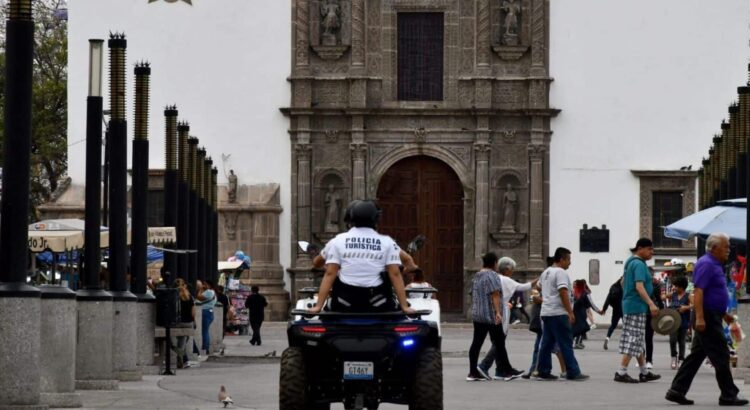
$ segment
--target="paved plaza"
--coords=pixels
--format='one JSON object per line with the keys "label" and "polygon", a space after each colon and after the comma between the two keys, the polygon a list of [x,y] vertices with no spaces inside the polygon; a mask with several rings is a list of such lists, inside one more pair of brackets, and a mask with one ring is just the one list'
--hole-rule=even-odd
{"label": "paved plaza", "polygon": [[[467,350],[471,340],[471,324],[450,324],[443,328],[444,380],[445,409],[602,409],[665,409],[678,407],[662,399],[675,372],[669,369],[669,352],[668,339],[664,336],[655,337],[655,372],[663,376],[662,380],[645,384],[627,385],[615,383],[612,379],[619,357],[616,350],[618,330],[609,351],[602,350],[604,330],[598,329],[591,332],[585,349],[575,351],[584,372],[591,375],[591,380],[584,382],[559,381],[553,382],[531,381],[520,379],[508,382],[464,382],[468,368]],[[220,385],[225,385],[237,408],[248,409],[278,409],[278,358],[286,345],[284,322],[264,324],[263,347],[252,347],[245,336],[226,337],[225,357],[212,357],[197,367],[178,371],[176,376],[145,376],[141,382],[122,382],[118,391],[81,391],[85,408],[94,409],[217,409],[222,407],[216,398]],[[688,396],[696,401],[694,408],[718,407],[718,390],[712,369],[705,367],[699,373]],[[511,361],[515,368],[526,368],[530,360],[533,335],[524,328],[511,329],[508,345]],[[743,396],[750,396],[750,389],[740,379],[737,383]],[[381,409],[407,408],[405,406],[383,405]],[[637,375],[637,369],[631,369],[631,375]],[[344,409],[340,404],[331,408]],[[488,339],[483,350],[489,347]]]}

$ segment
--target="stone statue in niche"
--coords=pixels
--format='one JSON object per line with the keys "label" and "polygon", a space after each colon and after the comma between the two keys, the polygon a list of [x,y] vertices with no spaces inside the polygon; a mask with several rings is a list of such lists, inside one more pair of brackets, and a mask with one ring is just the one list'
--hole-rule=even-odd
{"label": "stone statue in niche", "polygon": [[508,182],[506,191],[503,197],[503,217],[501,227],[501,233],[512,233],[516,232],[516,217],[518,209],[518,201],[519,203],[518,193],[514,190],[512,185]]}
{"label": "stone statue in niche", "polygon": [[231,171],[227,177],[228,181],[228,203],[236,203],[237,199],[238,179],[233,170],[229,170]]}
{"label": "stone statue in niche", "polygon": [[342,14],[341,7],[338,0],[323,0],[320,5],[321,25],[323,32],[321,36],[321,43],[325,46],[333,46],[337,45],[337,34],[341,27],[341,16]]}
{"label": "stone statue in niche", "polygon": [[502,35],[502,45],[517,46],[519,43],[518,33],[519,23],[519,19],[521,11],[521,6],[518,0],[503,0],[501,10],[505,13],[503,25],[504,31]]}
{"label": "stone statue in niche", "polygon": [[324,198],[324,203],[326,211],[326,215],[324,227],[324,232],[329,233],[338,233],[340,229],[341,201],[341,196],[336,191],[333,184],[330,184]]}

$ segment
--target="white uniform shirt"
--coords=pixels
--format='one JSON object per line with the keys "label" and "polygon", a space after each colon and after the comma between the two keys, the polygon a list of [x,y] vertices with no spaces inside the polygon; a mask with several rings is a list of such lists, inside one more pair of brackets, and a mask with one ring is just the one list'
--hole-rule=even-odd
{"label": "white uniform shirt", "polygon": [[352,286],[365,287],[376,287],[382,285],[383,281],[380,274],[390,265],[400,265],[400,247],[388,236],[379,234],[374,229],[353,227],[347,232],[338,235],[330,241],[326,248],[327,263],[339,264],[340,268],[338,275],[340,280],[344,283]]}

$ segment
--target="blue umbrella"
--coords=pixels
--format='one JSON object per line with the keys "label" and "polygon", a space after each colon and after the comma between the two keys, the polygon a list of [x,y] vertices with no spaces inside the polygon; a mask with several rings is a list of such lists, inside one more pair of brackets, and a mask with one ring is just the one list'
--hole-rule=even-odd
{"label": "blue umbrella", "polygon": [[690,239],[697,235],[701,237],[706,237],[713,233],[720,232],[727,233],[734,242],[746,242],[747,238],[746,230],[747,208],[747,199],[733,199],[718,202],[718,205],[701,211],[679,220],[671,224],[664,228],[664,236],[685,241]]}

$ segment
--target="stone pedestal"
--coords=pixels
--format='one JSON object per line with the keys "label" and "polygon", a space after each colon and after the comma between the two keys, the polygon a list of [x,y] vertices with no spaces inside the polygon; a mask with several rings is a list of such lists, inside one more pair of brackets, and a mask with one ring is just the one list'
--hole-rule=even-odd
{"label": "stone pedestal", "polygon": [[137,294],[138,300],[136,304],[136,329],[137,341],[136,364],[141,373],[154,375],[159,373],[159,366],[154,365],[156,313],[156,299],[150,294]]}
{"label": "stone pedestal", "polygon": [[138,310],[136,296],[129,292],[111,292],[113,296],[113,317],[112,317],[113,329],[112,335],[113,341],[113,370],[116,378],[121,381],[134,381],[141,380],[142,376],[137,367],[138,343],[137,324],[138,318],[137,314]]}
{"label": "stone pedestal", "polygon": [[[736,347],[737,359],[737,366],[733,369],[734,377],[738,379],[745,379],[746,381],[750,380],[749,375],[750,377],[750,341],[746,338]],[[750,299],[740,299],[738,305],[737,316],[739,317],[741,322],[746,318],[750,318]],[[746,334],[749,334],[746,329]]]}
{"label": "stone pedestal", "polygon": [[213,309],[214,313],[214,319],[210,327],[210,352],[213,354],[218,353],[222,350],[223,342],[223,331],[222,318],[224,307],[221,303],[217,303]]}
{"label": "stone pedestal", "polygon": [[40,405],[40,343],[41,327],[40,323],[41,303],[40,295],[37,289],[21,284],[0,284],[0,345],[3,349],[0,358],[0,409],[47,409],[47,405]]}
{"label": "stone pedestal", "polygon": [[79,394],[75,392],[76,329],[77,315],[76,293],[68,288],[59,286],[41,286],[41,320],[40,373],[40,402],[51,407],[82,407],[82,400]]}
{"label": "stone pedestal", "polygon": [[76,349],[76,380],[75,384],[77,390],[117,390],[119,385],[113,368],[113,317],[114,313],[112,295],[107,292],[99,290],[79,290],[77,294],[77,306],[78,316],[77,331],[78,337]]}

